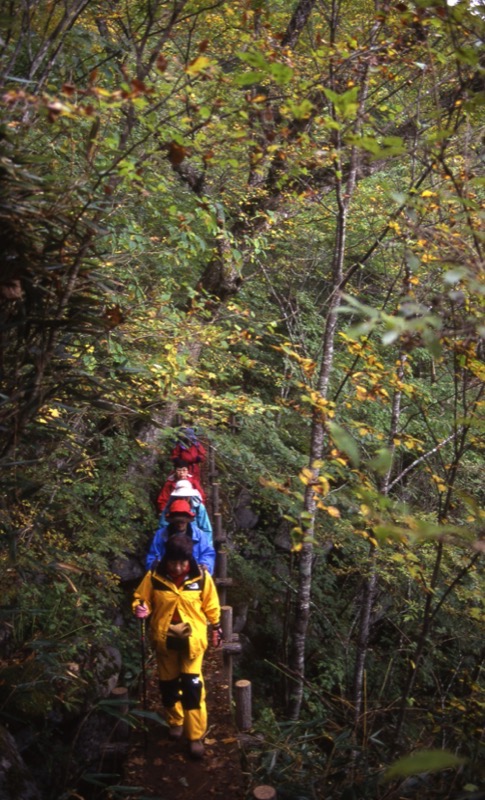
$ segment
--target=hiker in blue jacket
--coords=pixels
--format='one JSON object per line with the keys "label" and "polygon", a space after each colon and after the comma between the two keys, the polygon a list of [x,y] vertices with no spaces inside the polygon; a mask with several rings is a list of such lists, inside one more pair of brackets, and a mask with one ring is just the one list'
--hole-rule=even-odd
{"label": "hiker in blue jacket", "polygon": [[163,510],[159,519],[159,528],[167,524],[167,514],[170,510],[172,503],[177,499],[182,499],[187,500],[192,510],[195,514],[195,524],[202,532],[206,534],[209,544],[213,547],[213,529],[205,506],[200,493],[196,488],[194,488],[189,480],[181,479],[175,483],[175,489],[171,492],[167,504]]}
{"label": "hiker in blue jacket", "polygon": [[175,499],[168,510],[167,517],[168,523],[158,528],[153,538],[146,559],[146,570],[152,569],[164,556],[166,543],[171,535],[178,533],[183,533],[193,540],[193,556],[198,564],[206,568],[211,575],[213,574],[215,559],[215,550],[209,542],[206,534],[194,523],[195,515],[187,500]]}

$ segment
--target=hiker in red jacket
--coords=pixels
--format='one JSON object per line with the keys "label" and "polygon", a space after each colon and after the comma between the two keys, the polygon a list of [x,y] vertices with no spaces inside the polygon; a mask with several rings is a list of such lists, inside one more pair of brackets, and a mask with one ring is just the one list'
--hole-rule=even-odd
{"label": "hiker in red jacket", "polygon": [[181,459],[188,466],[191,474],[200,481],[200,464],[206,459],[206,450],[198,439],[193,428],[187,427],[182,429],[178,436],[178,441],[171,454],[171,459]]}
{"label": "hiker in red jacket", "polygon": [[160,514],[163,512],[167,504],[171,494],[175,489],[175,484],[180,480],[187,480],[191,482],[192,487],[200,492],[203,504],[205,501],[205,494],[197,477],[190,473],[187,465],[182,459],[176,458],[174,461],[174,471],[168,477],[157,498],[157,508]]}

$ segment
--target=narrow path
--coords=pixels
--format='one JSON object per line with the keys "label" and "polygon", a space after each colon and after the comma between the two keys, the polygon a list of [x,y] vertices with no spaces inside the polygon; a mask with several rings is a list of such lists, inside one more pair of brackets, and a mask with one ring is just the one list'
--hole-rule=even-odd
{"label": "narrow path", "polygon": [[[124,766],[123,785],[133,787],[133,794],[127,795],[128,800],[151,797],[161,800],[205,800],[209,798],[224,800],[243,800],[247,795],[237,734],[229,702],[228,686],[226,682],[222,652],[209,646],[204,659],[203,672],[206,684],[208,716],[208,730],[204,740],[206,756],[200,761],[194,761],[187,756],[187,742],[169,740],[166,728],[151,720],[147,721],[148,732],[137,731],[132,736],[131,747]],[[154,658],[148,660],[147,675],[147,709],[162,714]],[[214,500],[213,477],[215,473],[214,463],[209,470],[209,461],[214,461],[210,445],[207,441],[208,459],[202,464],[201,475],[204,487],[212,499],[212,511],[219,511],[219,499]],[[216,552],[220,548],[216,542]]]}
{"label": "narrow path", "polygon": [[[206,754],[201,761],[194,761],[187,756],[187,744],[184,740],[177,742],[168,739],[166,728],[149,721],[147,736],[138,731],[134,734],[131,748],[125,764],[123,786],[133,786],[133,794],[127,795],[128,800],[144,797],[152,797],[161,800],[203,800],[207,798],[242,800],[247,796],[236,730],[229,707],[227,685],[224,680],[222,653],[209,647],[204,662],[204,675],[206,682],[209,727],[205,739]],[[149,710],[160,712],[161,707],[154,665],[149,664],[147,693]]]}

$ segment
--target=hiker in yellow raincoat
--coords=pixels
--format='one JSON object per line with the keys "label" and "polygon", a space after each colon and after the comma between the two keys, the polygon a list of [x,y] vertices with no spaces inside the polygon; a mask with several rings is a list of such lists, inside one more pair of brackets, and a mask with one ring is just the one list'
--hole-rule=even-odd
{"label": "hiker in yellow raincoat", "polygon": [[192,540],[184,534],[175,534],[167,540],[165,553],[160,563],[147,573],[135,592],[133,606],[134,614],[141,619],[151,614],[150,631],[156,653],[160,689],[171,738],[180,738],[184,732],[189,742],[189,754],[195,758],[201,758],[204,752],[202,740],[207,728],[207,715],[202,667],[204,653],[207,647],[207,621],[214,625],[213,640],[217,647],[222,641],[222,631],[220,625],[220,606],[216,587],[209,573],[197,565],[192,555],[193,545]]}

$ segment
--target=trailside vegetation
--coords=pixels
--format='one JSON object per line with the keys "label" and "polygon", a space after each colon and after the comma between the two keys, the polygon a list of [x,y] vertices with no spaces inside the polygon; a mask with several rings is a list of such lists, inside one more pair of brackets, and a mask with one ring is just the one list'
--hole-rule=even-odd
{"label": "trailside vegetation", "polygon": [[1,3],[0,254],[0,448],[1,492],[0,722],[24,743],[23,756],[47,799],[64,796],[87,780],[110,786],[101,766],[81,752],[101,702],[118,681],[136,691],[139,680],[136,635],[126,602],[157,521],[154,499],[169,469],[168,457],[177,413],[212,442],[216,452],[234,583],[229,600],[244,621],[249,655],[239,667],[256,682],[255,727],[265,744],[247,759],[252,779],[276,785],[283,796],[315,798],[473,797],[483,786],[483,572],[483,205],[484,20],[481,6],[472,2],[332,0],[206,2],[202,0],[67,0],[62,4],[40,0],[18,8]]}

